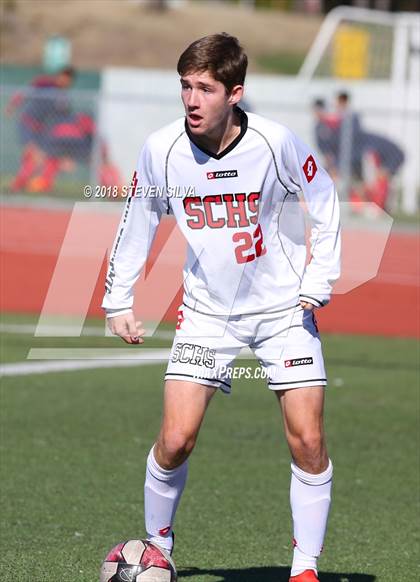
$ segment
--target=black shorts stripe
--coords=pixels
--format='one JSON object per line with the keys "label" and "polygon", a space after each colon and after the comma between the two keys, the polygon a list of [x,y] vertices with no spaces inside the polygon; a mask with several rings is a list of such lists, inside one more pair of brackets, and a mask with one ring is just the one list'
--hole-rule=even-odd
{"label": "black shorts stripe", "polygon": [[315,302],[318,305],[322,307],[324,305],[323,302],[322,302],[315,298],[311,296],[304,294],[303,294],[299,296],[303,299],[308,299]]}
{"label": "black shorts stripe", "polygon": [[165,380],[167,376],[181,376],[193,378],[210,381],[219,382],[231,389],[231,385],[217,378],[207,378],[196,376],[190,374],[180,373],[167,372],[165,375]]}
{"label": "black shorts stripe", "polygon": [[321,378],[323,379],[314,379],[302,380],[283,382],[273,382],[269,381],[268,384],[269,385],[276,385],[295,384],[299,383],[318,382],[327,382],[327,379],[325,378]]}

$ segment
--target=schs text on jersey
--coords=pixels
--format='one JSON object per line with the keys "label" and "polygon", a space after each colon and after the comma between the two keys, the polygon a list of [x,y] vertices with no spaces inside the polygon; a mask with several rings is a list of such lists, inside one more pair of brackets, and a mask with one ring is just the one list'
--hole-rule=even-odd
{"label": "schs text on jersey", "polygon": [[252,192],[248,194],[244,193],[232,193],[209,195],[203,197],[197,196],[189,196],[184,198],[183,203],[185,211],[188,217],[186,221],[188,226],[192,229],[202,229],[206,226],[213,229],[222,228],[242,228],[258,223],[258,219],[260,192]]}

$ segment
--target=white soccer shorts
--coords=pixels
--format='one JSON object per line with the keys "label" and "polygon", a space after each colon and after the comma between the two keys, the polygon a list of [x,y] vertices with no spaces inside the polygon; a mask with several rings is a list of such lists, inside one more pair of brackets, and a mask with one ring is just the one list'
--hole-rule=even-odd
{"label": "white soccer shorts", "polygon": [[226,393],[230,393],[232,378],[241,378],[241,373],[237,374],[232,364],[241,349],[249,347],[256,357],[262,369],[260,377],[266,377],[268,388],[278,390],[315,386],[325,386],[327,382],[320,339],[313,311],[307,311],[298,306],[275,313],[229,317],[213,316],[195,311],[183,305],[178,312],[178,325],[172,348],[165,379],[186,380],[219,388]]}

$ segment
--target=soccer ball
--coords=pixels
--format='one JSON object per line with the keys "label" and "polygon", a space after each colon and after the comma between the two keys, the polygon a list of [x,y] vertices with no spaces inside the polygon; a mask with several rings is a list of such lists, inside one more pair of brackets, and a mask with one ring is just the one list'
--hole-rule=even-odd
{"label": "soccer ball", "polygon": [[177,582],[177,577],[176,568],[169,554],[164,550],[158,546],[147,540],[131,540],[119,544],[110,551],[103,562],[100,573],[100,582]]}

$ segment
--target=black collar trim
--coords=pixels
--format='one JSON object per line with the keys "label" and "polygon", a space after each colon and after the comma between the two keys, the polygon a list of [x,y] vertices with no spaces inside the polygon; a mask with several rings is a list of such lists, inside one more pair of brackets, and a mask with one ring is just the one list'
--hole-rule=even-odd
{"label": "black collar trim", "polygon": [[220,153],[216,154],[206,149],[200,145],[196,142],[194,137],[191,133],[188,126],[187,120],[185,118],[185,129],[188,136],[191,142],[201,151],[208,156],[213,158],[219,160],[229,153],[237,146],[244,136],[247,130],[248,126],[248,118],[245,112],[236,105],[235,110],[240,116],[241,128],[239,135]]}

